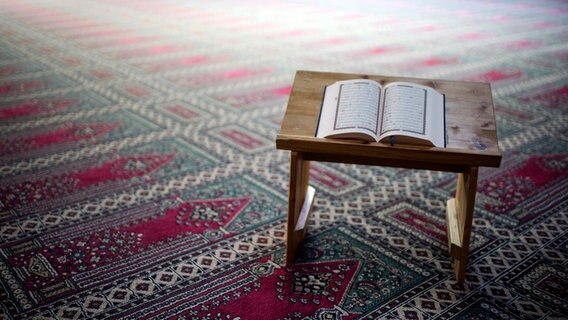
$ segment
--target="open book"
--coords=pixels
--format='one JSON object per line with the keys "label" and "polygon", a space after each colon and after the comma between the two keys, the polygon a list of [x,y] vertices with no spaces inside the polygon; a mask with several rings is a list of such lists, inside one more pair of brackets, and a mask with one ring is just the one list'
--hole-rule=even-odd
{"label": "open book", "polygon": [[445,102],[444,95],[429,87],[407,82],[392,82],[383,87],[376,81],[365,79],[339,81],[326,87],[316,136],[324,138],[348,138],[369,141],[409,144],[429,145],[443,148],[446,144],[445,121]]}

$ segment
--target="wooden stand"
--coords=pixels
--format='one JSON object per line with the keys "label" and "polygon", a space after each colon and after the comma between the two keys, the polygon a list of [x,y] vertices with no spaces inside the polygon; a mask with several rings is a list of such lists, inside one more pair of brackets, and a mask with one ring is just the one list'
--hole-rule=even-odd
{"label": "wooden stand", "polygon": [[[478,166],[499,167],[501,160],[501,154],[498,147],[495,119],[490,85],[485,83],[445,81],[410,78],[298,71],[295,80],[282,126],[276,140],[277,149],[291,150],[288,219],[286,241],[286,265],[293,264],[297,249],[304,237],[314,197],[315,190],[309,186],[309,161],[323,161],[456,172],[458,176],[455,198],[448,200],[446,216],[447,220],[449,253],[455,260],[455,270],[457,282],[463,283],[467,264],[478,173]],[[382,84],[395,81],[403,81],[412,82],[432,87],[446,96],[446,116],[447,148],[441,148],[407,145],[391,145],[380,143],[369,143],[345,140],[316,138],[315,134],[325,86],[340,80],[356,79],[357,78],[372,79]]]}

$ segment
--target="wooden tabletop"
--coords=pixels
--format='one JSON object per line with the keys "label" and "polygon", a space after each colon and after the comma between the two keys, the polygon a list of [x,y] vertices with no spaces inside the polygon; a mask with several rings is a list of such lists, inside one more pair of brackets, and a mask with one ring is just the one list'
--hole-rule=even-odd
{"label": "wooden tabletop", "polygon": [[[330,161],[431,169],[446,171],[462,171],[462,167],[475,166],[499,167],[501,160],[501,154],[499,150],[491,88],[488,83],[440,80],[355,74],[333,73],[306,71],[297,71],[286,111],[276,143],[278,149],[302,152],[308,160]],[[393,146],[383,143],[371,143],[351,140],[316,138],[315,135],[325,86],[340,80],[356,79],[357,78],[371,79],[383,84],[396,81],[405,81],[430,86],[446,96],[446,116],[447,148],[441,148],[398,144]]]}

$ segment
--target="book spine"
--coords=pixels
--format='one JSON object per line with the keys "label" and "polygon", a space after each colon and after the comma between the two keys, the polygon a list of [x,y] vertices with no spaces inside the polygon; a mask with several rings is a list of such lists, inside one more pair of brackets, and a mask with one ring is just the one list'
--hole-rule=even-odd
{"label": "book spine", "polygon": [[443,96],[443,125],[444,129],[443,133],[444,143],[444,148],[448,147],[447,146],[447,134],[446,115],[446,96],[445,94],[441,95]]}

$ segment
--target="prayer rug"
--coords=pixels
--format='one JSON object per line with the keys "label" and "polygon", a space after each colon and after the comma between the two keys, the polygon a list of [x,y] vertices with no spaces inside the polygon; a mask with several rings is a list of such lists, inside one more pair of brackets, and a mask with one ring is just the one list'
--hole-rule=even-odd
{"label": "prayer rug", "polygon": [[[100,0],[96,1],[0,0],[0,319],[350,319],[561,319],[568,316],[568,3],[561,1],[264,1]],[[309,177],[317,192],[310,228],[293,267],[283,267],[289,163],[289,154],[274,147],[296,69],[491,82],[503,162],[499,169],[481,168],[466,283],[457,285],[447,249],[445,202],[455,191],[455,174],[440,172],[313,162]]]}

